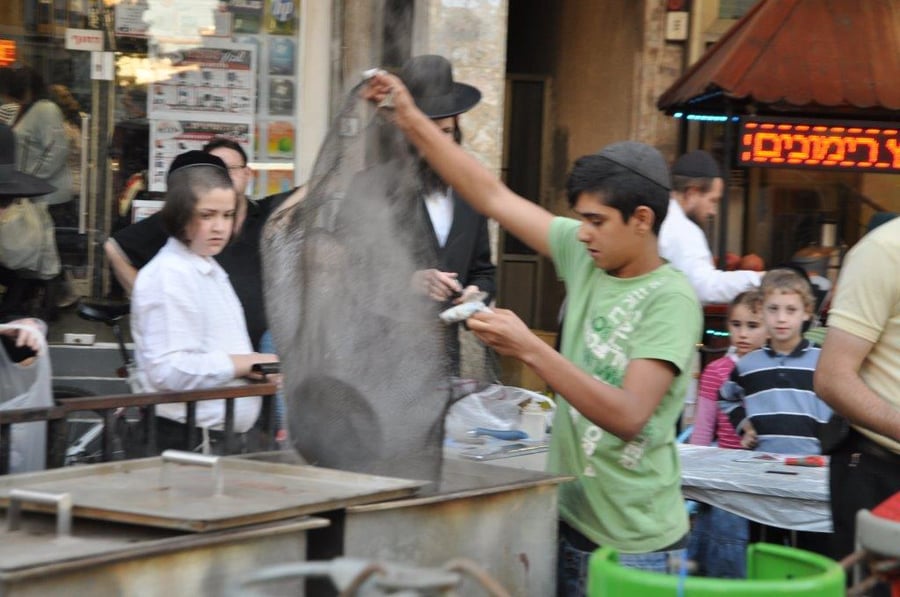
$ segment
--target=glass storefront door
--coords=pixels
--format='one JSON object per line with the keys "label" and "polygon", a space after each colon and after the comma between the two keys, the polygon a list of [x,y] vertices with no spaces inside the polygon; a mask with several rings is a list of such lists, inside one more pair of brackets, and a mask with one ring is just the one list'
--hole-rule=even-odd
{"label": "glass storefront door", "polygon": [[[99,298],[116,295],[116,287],[104,259],[102,245],[112,232],[156,210],[165,193],[165,173],[174,155],[190,149],[198,149],[215,136],[226,136],[241,143],[256,169],[248,194],[260,197],[293,188],[297,119],[296,103],[299,85],[299,0],[191,0],[13,0],[0,6],[0,67],[9,73],[27,67],[39,74],[66,116],[67,138],[59,142],[69,144],[68,167],[72,176],[72,200],[51,210],[56,225],[58,250],[67,275],[77,295]],[[3,103],[13,102],[3,88]]]}

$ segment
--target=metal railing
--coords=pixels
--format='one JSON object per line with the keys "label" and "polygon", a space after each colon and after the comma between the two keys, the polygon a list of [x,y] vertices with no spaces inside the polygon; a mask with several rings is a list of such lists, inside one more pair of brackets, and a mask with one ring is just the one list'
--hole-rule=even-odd
{"label": "metal railing", "polygon": [[116,420],[125,409],[136,409],[141,413],[137,423],[143,430],[142,456],[153,456],[157,454],[157,432],[155,422],[156,405],[171,403],[185,403],[187,411],[185,427],[187,445],[199,445],[201,431],[196,425],[196,403],[207,400],[225,400],[224,446],[226,454],[236,453],[238,448],[237,434],[234,430],[234,399],[252,396],[263,396],[259,427],[264,438],[261,449],[276,449],[274,396],[277,390],[276,384],[256,382],[245,385],[214,388],[201,390],[126,394],[59,399],[54,407],[0,410],[0,475],[8,474],[11,461],[11,425],[45,421],[47,425],[46,468],[57,468],[63,466],[66,453],[68,417],[75,412],[96,411],[100,416],[103,424],[102,441],[102,462],[115,460]]}

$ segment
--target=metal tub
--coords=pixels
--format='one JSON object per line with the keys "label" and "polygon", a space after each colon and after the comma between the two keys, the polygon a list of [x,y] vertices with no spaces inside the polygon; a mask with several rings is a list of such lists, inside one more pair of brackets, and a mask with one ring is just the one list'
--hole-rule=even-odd
{"label": "metal tub", "polygon": [[[328,525],[324,519],[308,517],[199,534],[81,519],[73,521],[71,536],[56,536],[54,527],[56,523],[52,515],[25,512],[19,530],[0,532],[0,597],[44,597],[57,595],[150,596],[172,597],[178,595],[220,596],[254,571],[267,565],[305,561],[308,530]],[[303,595],[303,584],[292,583],[269,587],[273,594]]]}
{"label": "metal tub", "polygon": [[[344,523],[344,555],[439,566],[455,558],[467,558],[480,566],[512,595],[544,597],[555,593],[557,538],[557,484],[564,478],[487,464],[446,459],[441,487],[435,495],[348,507]],[[463,584],[460,595],[479,595],[476,585]]]}
{"label": "metal tub", "polygon": [[[348,506],[332,512],[318,514],[332,521],[331,526],[309,532],[309,560],[318,560],[344,556],[424,566],[441,566],[457,557],[471,560],[513,595],[543,597],[555,593],[557,538],[557,485],[571,478],[473,461],[444,459],[441,483],[437,489],[413,497]],[[253,454],[251,458],[284,462],[299,462],[299,456],[288,452]],[[475,596],[484,594],[473,579],[465,579],[458,594]]]}

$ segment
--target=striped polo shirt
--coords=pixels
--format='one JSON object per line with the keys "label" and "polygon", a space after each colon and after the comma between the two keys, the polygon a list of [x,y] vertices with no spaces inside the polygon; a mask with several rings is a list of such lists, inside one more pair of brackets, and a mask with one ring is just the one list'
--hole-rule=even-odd
{"label": "striped polo shirt", "polygon": [[804,338],[790,354],[778,354],[769,345],[749,353],[738,361],[729,379],[720,390],[719,406],[739,432],[744,421],[748,419],[756,431],[758,439],[756,450],[775,453],[808,455],[821,453],[820,428],[827,423],[832,413],[831,408],[813,392],[813,376],[821,350]]}

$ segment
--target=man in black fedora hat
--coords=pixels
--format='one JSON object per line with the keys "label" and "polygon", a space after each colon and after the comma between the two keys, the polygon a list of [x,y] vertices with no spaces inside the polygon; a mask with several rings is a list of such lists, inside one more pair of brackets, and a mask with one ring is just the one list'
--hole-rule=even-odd
{"label": "man in black fedora hat", "polygon": [[50,279],[59,273],[59,260],[57,255],[52,222],[45,206],[32,203],[28,198],[46,195],[56,189],[40,178],[18,171],[15,164],[16,143],[12,128],[0,124],[0,283],[6,288],[0,306],[0,316],[25,315],[25,304],[30,292],[38,281]]}
{"label": "man in black fedora hat", "polygon": [[[419,270],[414,281],[415,288],[437,301],[450,304],[463,302],[479,292],[487,293],[486,304],[495,294],[495,276],[496,268],[491,259],[487,219],[469,206],[431,167],[423,158],[418,162],[419,190],[428,218],[422,219],[430,225],[427,233],[432,239],[439,267]],[[454,81],[451,63],[441,55],[422,55],[410,59],[402,68],[399,75],[410,91],[417,106],[448,136],[458,144],[463,140],[458,118],[477,104],[481,98],[481,92],[473,86]],[[457,327],[452,327],[448,336],[448,348],[451,372],[458,375],[460,360]]]}

